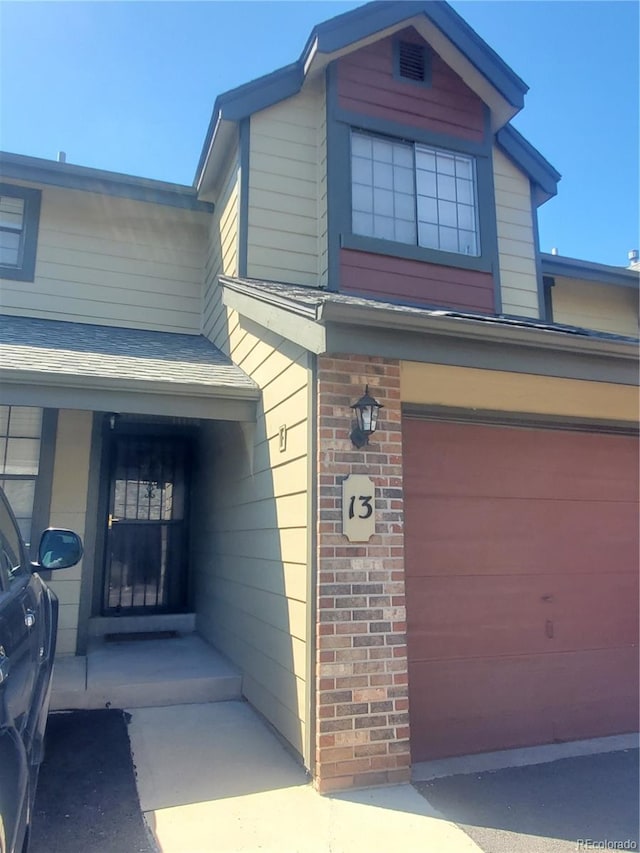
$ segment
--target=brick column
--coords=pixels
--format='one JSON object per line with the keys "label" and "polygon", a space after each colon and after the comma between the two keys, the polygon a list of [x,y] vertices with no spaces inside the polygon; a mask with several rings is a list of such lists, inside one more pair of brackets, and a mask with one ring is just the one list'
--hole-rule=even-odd
{"label": "brick column", "polygon": [[[379,357],[333,355],[318,357],[318,548],[316,701],[317,705],[315,786],[322,793],[351,788],[409,781],[410,765],[404,562],[402,456],[399,362]],[[376,485],[376,533],[368,543],[350,543],[342,533],[341,482],[351,473],[369,475]],[[357,451],[349,439],[353,414],[349,406],[361,396],[367,383],[372,395],[382,404],[378,429],[367,446]]]}

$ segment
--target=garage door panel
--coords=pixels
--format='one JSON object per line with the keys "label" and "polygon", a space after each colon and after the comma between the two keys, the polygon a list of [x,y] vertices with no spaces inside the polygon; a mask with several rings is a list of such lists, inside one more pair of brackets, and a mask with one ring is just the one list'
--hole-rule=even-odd
{"label": "garage door panel", "polygon": [[436,661],[411,665],[409,669],[412,754],[414,761],[515,747],[531,743],[541,743],[549,740],[549,725],[544,715],[545,705],[546,663],[541,655],[531,658],[509,658],[446,662]]}
{"label": "garage door panel", "polygon": [[609,736],[613,733],[635,733],[638,729],[638,702],[636,689],[635,695],[628,693],[614,697],[607,695],[594,696],[593,694],[579,704],[569,699],[566,705],[558,704],[551,708],[552,718],[551,722],[554,741],[566,741]]}
{"label": "garage door panel", "polygon": [[638,721],[638,684],[639,680],[638,665],[638,646],[614,649],[580,650],[552,656],[549,665],[549,674],[556,677],[549,679],[549,705],[557,710],[555,716],[568,717],[568,713],[557,713],[563,709],[570,711],[575,705],[579,708],[598,702],[603,711],[604,720],[612,714],[624,710],[627,718],[632,719],[637,731]]}
{"label": "garage door panel", "polygon": [[585,575],[580,578],[561,578],[555,583],[551,611],[554,623],[554,639],[558,648],[575,649],[601,649],[619,647],[637,647],[640,612],[640,580],[636,569],[635,573],[624,574],[608,573]]}
{"label": "garage door panel", "polygon": [[[635,501],[638,497],[638,472],[639,458],[637,443],[623,436],[476,425],[429,422],[406,419],[403,424],[403,440],[420,451],[420,464],[405,469],[405,489],[415,495],[444,494],[441,484],[446,484],[446,495],[586,499]],[[471,440],[469,430],[474,432]]]}
{"label": "garage door panel", "polygon": [[[526,712],[514,711],[510,713],[501,710],[490,718],[474,717],[462,719],[447,718],[436,720],[425,719],[419,726],[413,726],[411,732],[411,742],[412,760],[416,762],[484,752],[515,748],[532,745],[548,743],[548,726],[540,714],[532,710]],[[420,715],[412,707],[411,715],[412,721]]]}
{"label": "garage door panel", "polygon": [[407,583],[408,608],[409,658],[410,662],[535,653],[551,653],[588,648],[614,648],[633,645],[637,640],[639,588],[637,574],[583,575],[579,579],[547,575],[506,578],[501,576],[432,578]]}
{"label": "garage door panel", "polygon": [[604,650],[452,662],[427,662],[410,665],[410,711],[412,723],[412,750],[414,761],[509,748],[581,737],[594,737],[637,730],[638,688],[638,649]]}
{"label": "garage door panel", "polygon": [[638,444],[637,437],[543,429],[405,420],[403,427],[408,640],[411,735],[414,760],[635,731],[638,721]]}
{"label": "garage door panel", "polygon": [[608,571],[636,571],[638,559],[638,505],[631,502],[614,503],[601,501],[509,499],[438,497],[421,498],[407,491],[405,528],[408,576],[458,573],[477,574],[548,572],[551,567],[557,572]]}

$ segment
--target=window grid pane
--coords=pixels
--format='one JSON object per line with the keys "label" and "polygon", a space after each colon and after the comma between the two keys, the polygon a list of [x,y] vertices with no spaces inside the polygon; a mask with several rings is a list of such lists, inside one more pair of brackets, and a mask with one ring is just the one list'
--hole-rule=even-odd
{"label": "window grid pane", "polygon": [[17,266],[19,261],[21,236],[19,232],[13,232],[0,230],[0,263],[7,266]]}
{"label": "window grid pane", "polygon": [[6,435],[17,438],[40,438],[42,421],[42,410],[34,407],[28,407],[13,406],[2,408],[10,409],[6,417],[0,417],[0,423],[9,429]]}
{"label": "window grid pane", "polygon": [[6,228],[17,231],[22,230],[24,213],[24,199],[10,196],[0,196],[0,228]]}
{"label": "window grid pane", "polygon": [[477,223],[472,159],[461,155],[442,152],[417,144],[416,153],[418,194],[417,203],[419,230],[419,245],[444,251],[478,256]]}
{"label": "window grid pane", "polygon": [[354,233],[399,242],[416,244],[416,222],[413,153],[411,145],[353,132],[352,137],[352,226]]}

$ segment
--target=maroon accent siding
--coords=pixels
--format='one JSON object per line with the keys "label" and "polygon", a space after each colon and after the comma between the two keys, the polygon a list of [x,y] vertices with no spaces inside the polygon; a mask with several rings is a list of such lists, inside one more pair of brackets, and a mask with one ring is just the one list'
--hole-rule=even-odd
{"label": "maroon accent siding", "polygon": [[405,552],[412,750],[413,761],[563,740],[602,736],[632,731],[637,727],[638,689],[638,443],[636,438],[598,434],[405,420],[403,427],[405,506]]}
{"label": "maroon accent siding", "polygon": [[493,277],[491,273],[443,266],[414,260],[352,250],[342,249],[340,253],[340,272],[341,292],[384,299],[390,298],[413,303],[486,313],[495,313]]}
{"label": "maroon accent siding", "polygon": [[431,86],[421,86],[411,82],[395,79],[393,75],[393,43],[396,37],[423,44],[424,40],[412,28],[351,53],[337,62],[337,89],[339,106],[346,110],[476,142],[482,142],[484,135],[483,102],[436,53],[432,51],[432,71]]}

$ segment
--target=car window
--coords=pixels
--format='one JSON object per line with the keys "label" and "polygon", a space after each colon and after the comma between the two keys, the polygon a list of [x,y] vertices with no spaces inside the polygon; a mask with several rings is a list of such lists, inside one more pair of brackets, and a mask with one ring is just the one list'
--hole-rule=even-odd
{"label": "car window", "polygon": [[4,501],[0,499],[0,573],[4,579],[3,586],[8,580],[9,586],[18,579],[29,573],[24,550],[19,532]]}

